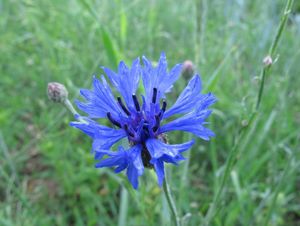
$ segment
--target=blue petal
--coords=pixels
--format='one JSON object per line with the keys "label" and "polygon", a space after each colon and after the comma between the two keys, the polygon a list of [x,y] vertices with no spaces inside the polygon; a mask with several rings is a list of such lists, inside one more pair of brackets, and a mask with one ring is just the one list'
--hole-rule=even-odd
{"label": "blue petal", "polygon": [[162,133],[170,131],[179,130],[188,132],[192,133],[201,138],[205,140],[209,140],[210,137],[214,136],[214,133],[210,130],[204,127],[203,124],[205,124],[205,119],[211,114],[211,110],[201,110],[201,107],[200,110],[195,111],[187,114],[179,118],[160,127],[160,128],[159,132]]}
{"label": "blue petal", "polygon": [[194,143],[194,141],[192,140],[188,142],[181,144],[174,144],[172,145],[163,143],[163,142],[157,139],[148,139],[146,142],[147,149],[149,152],[152,158],[151,161],[157,159],[161,158],[163,156],[167,156],[171,158],[175,158],[181,153],[189,149]]}
{"label": "blue petal", "polygon": [[142,175],[144,171],[144,168],[142,160],[141,155],[142,148],[141,145],[136,145],[129,149],[129,151],[130,159],[128,168],[127,169],[127,175],[128,179],[131,183],[135,190],[136,189],[138,188],[138,177]]}
{"label": "blue petal", "polygon": [[138,144],[129,149],[130,155],[130,161],[131,163],[134,167],[136,169],[137,173],[139,176],[143,174],[144,170],[144,167],[141,156],[142,146]]}
{"label": "blue petal", "polygon": [[195,75],[189,82],[187,86],[180,95],[173,106],[168,110],[164,113],[164,118],[167,118],[175,114],[182,113],[186,113],[197,106],[197,102],[199,105],[199,100],[203,95],[200,94],[201,89],[202,87],[201,80],[199,76],[200,75]]}
{"label": "blue petal", "polygon": [[127,168],[129,160],[128,152],[126,151],[121,147],[118,148],[120,149],[116,152],[112,152],[112,151],[106,153],[109,157],[103,160],[102,160],[96,164],[95,165],[96,168],[108,167],[112,167],[116,166],[117,167],[115,171],[117,173]]}
{"label": "blue petal", "polygon": [[179,78],[181,71],[181,64],[178,64],[173,67],[169,73],[168,74],[167,67],[167,62],[166,57],[164,52],[162,52],[159,60],[158,65],[155,69],[149,60],[145,57],[143,57],[144,67],[142,71],[142,77],[146,95],[145,96],[147,103],[151,102],[153,88],[157,88],[157,97],[158,101],[161,97],[164,97],[165,93],[169,92],[172,87],[173,83]]}
{"label": "blue petal", "polygon": [[127,150],[125,150],[120,146],[117,152],[104,150],[96,151],[95,158],[97,160],[99,160],[99,154],[101,157],[100,159],[105,155],[109,156],[107,158],[103,159],[98,163],[94,166],[97,168],[108,167],[115,167],[115,172],[118,173],[127,168],[127,175],[128,179],[134,188],[137,189],[138,187],[138,177],[142,175],[144,171],[144,168],[141,156],[142,146],[140,145],[136,145]]}
{"label": "blue petal", "polygon": [[199,110],[203,110],[207,108],[211,105],[215,103],[217,101],[216,97],[211,93],[207,93],[209,94],[202,95],[199,99],[197,103],[197,109]]}
{"label": "blue petal", "polygon": [[104,157],[103,156],[111,154],[109,153],[113,151],[111,151],[102,149],[100,150],[98,150],[92,153],[94,153],[94,159],[96,160],[100,160]]}
{"label": "blue petal", "polygon": [[87,102],[83,103],[78,101],[76,101],[76,103],[79,109],[85,112],[92,118],[104,118],[106,117],[108,112],[110,112],[114,117],[118,119],[119,115],[125,115],[118,104],[115,100],[111,90],[103,76],[102,78],[102,82],[100,81],[95,77],[94,76],[93,83],[94,91],[89,91],[85,89],[80,90],[82,96],[86,99]]}
{"label": "blue petal", "polygon": [[125,137],[126,137],[126,133],[124,130],[120,129],[114,129],[101,125],[94,121],[86,117],[81,117],[86,122],[71,122],[70,125],[81,130],[92,138],[93,138],[93,150],[99,150],[103,149],[107,150],[107,149],[111,148],[111,146],[121,139]]}
{"label": "blue petal", "polygon": [[136,93],[137,88],[139,83],[140,75],[140,62],[138,57],[135,61],[133,61],[131,69],[130,70],[122,60],[120,63],[118,69],[118,73],[113,72],[113,71],[108,68],[103,67],[103,69],[109,78],[112,83],[118,90],[123,97],[128,106],[133,107],[133,105],[132,94]]}
{"label": "blue petal", "polygon": [[161,160],[165,161],[163,162],[171,163],[177,165],[178,165],[178,162],[186,159],[180,154],[179,153],[176,157],[172,157],[166,156],[167,155],[162,156]]}
{"label": "blue petal", "polygon": [[170,71],[167,75],[163,77],[165,79],[160,83],[159,84],[159,88],[157,89],[162,90],[160,91],[166,93],[170,92],[172,87],[175,82],[179,77],[181,73],[182,69],[182,64],[176,64]]}
{"label": "blue petal", "polygon": [[92,99],[95,98],[95,96],[93,92],[87,89],[82,89],[81,88],[80,93],[86,100],[90,101],[94,100]]}
{"label": "blue petal", "polygon": [[176,164],[180,161],[184,159],[181,153],[187,150],[192,146],[194,142],[193,140],[182,144],[178,144],[172,145],[166,144],[157,139],[148,139],[146,142],[147,149],[150,153],[151,157],[150,163],[153,164],[158,178],[158,183],[161,187],[164,177],[164,163],[162,162],[166,162]]}
{"label": "blue petal", "polygon": [[163,183],[165,175],[164,170],[164,162],[162,160],[158,159],[154,164],[154,168],[157,175],[158,181],[158,185],[161,187]]}
{"label": "blue petal", "polygon": [[105,113],[101,110],[99,110],[100,106],[98,106],[94,103],[90,102],[83,103],[77,100],[75,100],[75,103],[80,110],[88,114],[89,117],[94,118],[102,118],[106,117],[106,113]]}

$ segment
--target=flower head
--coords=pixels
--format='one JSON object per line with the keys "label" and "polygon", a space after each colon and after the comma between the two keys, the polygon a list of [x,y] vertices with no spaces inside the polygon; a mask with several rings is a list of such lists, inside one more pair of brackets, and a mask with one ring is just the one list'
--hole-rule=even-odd
{"label": "flower head", "polygon": [[188,60],[187,60],[185,61],[184,62],[182,68],[182,73],[183,77],[188,78],[190,78],[194,73],[195,69],[192,61]]}
{"label": "flower head", "polygon": [[66,88],[63,84],[55,82],[50,82],[49,84],[48,82],[47,92],[48,96],[51,101],[60,103],[64,103],[64,102],[68,97],[68,92]]}
{"label": "flower head", "polygon": [[[184,160],[182,153],[190,148],[194,142],[193,140],[182,144],[168,144],[165,133],[171,131],[179,130],[189,132],[205,140],[209,140],[210,137],[215,135],[212,131],[204,127],[205,119],[212,113],[207,108],[217,100],[211,93],[207,94],[200,94],[202,87],[200,76],[196,75],[190,80],[187,86],[179,96],[175,103],[171,107],[167,108],[166,93],[170,92],[174,82],[177,80],[182,70],[181,64],[177,64],[168,72],[166,56],[162,52],[157,67],[154,67],[150,61],[145,57],[143,57],[143,68],[138,58],[133,62],[131,67],[126,66],[124,62],[120,62],[117,73],[105,67],[102,67],[112,85],[117,89],[119,96],[115,98],[112,91],[103,75],[100,80],[94,77],[93,82],[93,90],[82,89],[80,92],[87,102],[76,102],[79,109],[88,114],[88,117],[76,116],[83,120],[71,123],[71,125],[81,130],[93,139],[92,149],[96,160],[99,160],[95,167],[115,167],[116,173],[126,169],[128,178],[135,189],[138,187],[138,177],[142,175],[145,167],[150,168],[154,168],[158,178],[158,183],[161,187],[164,179],[164,163],[171,163],[176,165],[179,161]],[[110,150],[114,144],[125,137],[129,142],[130,148],[127,150],[120,146],[117,151]],[[100,118],[107,118],[112,127],[101,125],[95,120]],[[142,78],[144,94],[140,96],[137,94],[140,78]],[[167,122],[170,117],[176,115],[180,115],[177,119]]]}

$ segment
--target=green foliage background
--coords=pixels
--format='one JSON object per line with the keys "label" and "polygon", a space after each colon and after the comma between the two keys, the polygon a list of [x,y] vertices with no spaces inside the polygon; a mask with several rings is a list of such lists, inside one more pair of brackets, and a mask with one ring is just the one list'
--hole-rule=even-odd
{"label": "green foliage background", "polygon": [[[255,103],[259,87],[258,76],[262,67],[262,62],[274,37],[286,0],[201,0],[197,1],[161,0],[144,1],[140,0],[70,0],[66,1],[20,0],[0,0],[0,222],[2,226],[18,225],[22,226],[43,225],[128,225],[132,226],[171,225],[167,205],[161,190],[157,185],[154,172],[149,171],[142,177],[139,190],[135,191],[130,187],[123,174],[115,175],[110,169],[95,169],[93,157],[90,153],[91,139],[67,125],[73,118],[63,107],[49,102],[46,93],[47,82],[57,81],[67,85],[71,99],[78,98],[79,88],[90,88],[93,74],[99,75],[103,72],[98,66],[103,65],[116,69],[118,62],[123,59],[129,64],[138,56],[144,55],[154,61],[158,59],[161,51],[165,51],[170,66],[188,59],[194,62],[197,72],[201,73],[204,90],[213,92],[218,97],[218,103],[214,105],[209,127],[217,134],[209,143],[199,140],[187,155],[189,160],[179,165],[167,168],[171,188],[185,225],[201,225],[219,187],[226,160],[240,130],[246,124]],[[300,116],[299,68],[300,52],[300,1],[296,1],[278,48],[278,58],[266,79],[264,94],[257,118],[238,147],[235,164],[225,185],[220,205],[210,225],[276,225],[291,226],[300,225],[300,156],[299,152]],[[175,100],[190,78],[182,77],[177,83],[169,97],[169,103]],[[170,143],[178,143],[192,138],[181,133],[169,134]]]}

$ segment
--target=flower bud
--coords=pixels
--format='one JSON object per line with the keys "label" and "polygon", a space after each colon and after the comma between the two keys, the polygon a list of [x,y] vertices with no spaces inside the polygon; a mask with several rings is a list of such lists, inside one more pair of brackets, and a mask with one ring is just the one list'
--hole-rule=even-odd
{"label": "flower bud", "polygon": [[263,60],[263,63],[266,67],[270,67],[268,66],[272,65],[273,61],[270,55],[266,56]]}
{"label": "flower bud", "polygon": [[68,92],[65,86],[59,83],[55,82],[50,82],[52,83],[48,83],[47,93],[50,100],[54,102],[62,103],[66,102],[65,101],[68,97]]}
{"label": "flower bud", "polygon": [[194,73],[194,66],[192,62],[193,61],[187,60],[183,63],[182,69],[182,73],[183,77],[188,78],[192,77],[192,76]]}

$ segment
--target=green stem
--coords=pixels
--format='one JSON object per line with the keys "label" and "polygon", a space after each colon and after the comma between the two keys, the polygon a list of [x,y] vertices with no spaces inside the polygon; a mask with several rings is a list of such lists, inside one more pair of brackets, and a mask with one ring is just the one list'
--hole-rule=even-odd
{"label": "green stem", "polygon": [[275,37],[269,50],[269,54],[272,58],[276,50],[280,39],[285,26],[288,18],[289,13],[290,14],[293,4],[294,0],[288,0],[286,6],[284,10],[284,12],[281,18],[279,26],[276,33]]}
{"label": "green stem", "polygon": [[128,206],[128,194],[127,189],[123,186],[122,185],[121,191],[121,195],[120,208],[118,222],[118,226],[123,226],[127,225],[126,222]]}
{"label": "green stem", "polygon": [[[259,109],[263,94],[265,79],[265,77],[272,65],[272,64],[268,65],[264,65],[261,71],[260,78],[260,85],[258,95],[256,101],[255,107],[253,111],[250,116],[248,126],[242,128],[234,145],[230,152],[227,160],[225,166],[225,170],[221,182],[220,186],[206,215],[203,225],[210,225],[210,221],[212,220],[215,215],[217,211],[216,210],[221,200],[223,191],[229,177],[231,171],[234,165],[234,162],[239,152],[238,145],[239,147],[240,142],[246,134],[247,130],[252,124],[257,115]],[[284,28],[293,4],[293,0],[288,0],[278,28],[275,37],[269,50],[269,55],[271,58],[274,57],[274,54],[277,47]]]}
{"label": "green stem", "polygon": [[266,72],[269,67],[264,67],[262,70],[260,78],[260,85],[258,94],[255,108],[255,110],[256,112],[259,108],[262,97],[264,86]]}
{"label": "green stem", "polygon": [[69,100],[70,99],[66,99],[63,104],[64,104],[65,107],[74,115],[78,115],[78,113],[75,109],[72,104]]}
{"label": "green stem", "polygon": [[218,207],[222,197],[222,193],[223,191],[230,174],[232,168],[233,168],[235,161],[236,157],[238,154],[239,149],[238,149],[240,142],[245,136],[250,124],[254,121],[257,115],[256,113],[253,113],[250,118],[249,123],[248,121],[248,126],[243,128],[240,132],[234,145],[230,152],[226,162],[225,167],[224,174],[221,180],[220,186],[207,213],[203,223],[203,225],[207,226],[211,225],[210,224],[211,219],[215,216],[216,212],[216,208]]}
{"label": "green stem", "polygon": [[[119,214],[118,222],[118,226],[125,226],[127,225],[126,218],[127,220],[128,210],[128,200],[129,200],[127,188],[122,184],[121,191],[120,207]],[[127,140],[124,139],[120,142],[122,142],[122,146],[126,149],[130,148],[129,147],[129,144]]]}
{"label": "green stem", "polygon": [[[268,54],[271,58],[272,59],[274,59],[276,50],[283,31],[287,21],[289,13],[291,12],[292,7],[294,0],[288,0],[286,5],[277,30],[275,37],[270,47]],[[260,86],[257,98],[255,109],[257,111],[259,108],[261,102],[264,86],[265,81],[265,77],[267,74],[272,65],[272,64],[268,65],[264,65],[261,71],[260,78]]]}
{"label": "green stem", "polygon": [[[63,103],[64,106],[75,116],[75,115],[79,115],[77,111],[75,109],[72,104],[69,100],[70,99],[66,99]],[[81,118],[79,116],[78,120],[81,122],[86,123],[86,121],[85,121]]]}
{"label": "green stem", "polygon": [[166,175],[163,183],[163,188],[167,201],[168,204],[172,214],[173,218],[174,221],[176,226],[181,226],[180,219],[177,212],[175,203],[171,195],[171,193],[167,180]]}

